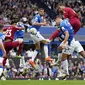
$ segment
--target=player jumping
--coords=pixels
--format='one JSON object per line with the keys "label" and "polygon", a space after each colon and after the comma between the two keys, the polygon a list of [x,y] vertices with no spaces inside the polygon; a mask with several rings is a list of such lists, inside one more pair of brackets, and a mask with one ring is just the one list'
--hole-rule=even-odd
{"label": "player jumping", "polygon": [[[6,33],[5,37],[6,35],[5,39],[4,46],[6,50],[6,53],[9,54],[9,51],[12,50],[12,49],[17,47],[18,46],[19,46],[18,55],[18,57],[21,53],[23,48],[22,49],[22,45],[23,41],[22,40],[14,41],[13,42],[14,38],[14,35],[17,30],[21,30],[25,28],[21,27],[16,27],[15,25],[11,25],[11,26],[3,28],[3,29]],[[3,63],[4,67],[5,66],[7,58],[4,58]],[[11,23],[14,24],[14,23],[15,22]],[[7,55],[7,57],[8,57],[8,56]]]}
{"label": "player jumping", "polygon": [[34,55],[30,61],[28,62],[34,67],[35,66],[34,61],[35,58],[40,51],[40,42],[44,43],[44,50],[45,56],[45,60],[49,61],[53,61],[52,60],[48,55],[48,45],[46,39],[40,34],[39,30],[41,26],[46,26],[47,24],[44,20],[43,15],[44,17],[44,9],[43,8],[39,8],[38,10],[38,14],[34,16],[33,20],[32,21],[32,28],[30,30],[30,35],[33,40],[34,41],[36,50],[34,51]]}
{"label": "player jumping", "polygon": [[[74,30],[74,34],[76,34],[79,30],[81,28],[81,24],[80,19],[77,14],[73,9],[69,7],[65,7],[63,4],[59,4],[57,7],[58,11],[62,13],[64,17],[64,19],[68,18],[70,23],[72,26]],[[51,40],[57,37],[58,37],[59,31],[60,30],[56,30],[50,37],[49,39]]]}
{"label": "player jumping", "polygon": [[77,40],[76,42],[74,36],[74,32],[73,28],[69,22],[69,20],[67,19],[62,20],[62,17],[60,16],[59,15],[56,19],[56,23],[58,27],[59,25],[60,29],[58,29],[60,32],[58,36],[60,38],[58,39],[62,41],[62,42],[58,48],[61,50],[62,50],[62,55],[61,53],[62,60],[62,62],[63,60],[62,65],[66,73],[66,75],[69,75],[68,68],[68,61],[67,60],[68,56],[71,56],[75,50],[78,54],[79,52],[83,57],[85,61],[85,52],[83,48],[79,42]]}

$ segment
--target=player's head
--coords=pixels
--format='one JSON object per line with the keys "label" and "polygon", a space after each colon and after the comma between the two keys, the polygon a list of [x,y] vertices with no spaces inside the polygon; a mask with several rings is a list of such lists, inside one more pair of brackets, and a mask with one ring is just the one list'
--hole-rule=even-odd
{"label": "player's head", "polygon": [[19,20],[15,19],[11,21],[11,25],[16,25],[18,21]]}
{"label": "player's head", "polygon": [[59,26],[62,21],[62,15],[61,17],[60,15],[56,17],[56,25]]}
{"label": "player's head", "polygon": [[4,25],[2,24],[0,24],[0,31],[3,29]]}
{"label": "player's head", "polygon": [[65,7],[65,5],[61,3],[59,4],[58,4],[56,8],[59,12],[63,12],[63,10]]}
{"label": "player's head", "polygon": [[45,15],[44,14],[44,9],[43,8],[39,8],[38,10],[38,14],[41,16]]}
{"label": "player's head", "polygon": [[26,23],[28,22],[26,21],[28,21],[26,17],[22,17],[21,22]]}

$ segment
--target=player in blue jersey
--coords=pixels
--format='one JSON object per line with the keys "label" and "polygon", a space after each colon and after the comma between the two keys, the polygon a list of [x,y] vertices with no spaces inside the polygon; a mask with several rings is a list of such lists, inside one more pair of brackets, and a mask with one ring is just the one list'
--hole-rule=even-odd
{"label": "player in blue jersey", "polygon": [[3,44],[3,40],[5,39],[5,35],[3,33],[3,29],[2,31],[3,26],[4,25],[0,24],[0,78],[2,76],[3,70],[3,63],[2,65],[3,61],[3,57],[6,57],[6,51]]}
{"label": "player in blue jersey", "polygon": [[[27,23],[27,18],[23,17],[21,20],[21,22],[18,22],[17,25],[19,27],[23,27],[25,29],[21,30],[17,30],[15,34],[15,41],[17,41],[22,40],[22,42],[25,34],[25,30],[29,27],[26,25],[29,25],[25,23]],[[23,49],[24,43],[22,43],[20,47],[22,49]],[[21,57],[21,55],[17,56],[20,57]]]}
{"label": "player in blue jersey", "polygon": [[34,41],[36,50],[34,51],[34,55],[30,61],[29,59],[29,63],[34,67],[35,67],[34,60],[38,53],[39,53],[40,49],[40,42],[44,43],[44,50],[45,56],[45,60],[52,61],[52,60],[48,55],[48,48],[47,39],[46,39],[40,34],[39,30],[41,26],[46,26],[47,24],[44,18],[44,9],[43,8],[39,8],[38,10],[38,14],[34,16],[33,20],[32,21],[32,28],[30,30],[30,35],[33,40]]}
{"label": "player in blue jersey", "polygon": [[[17,25],[18,27],[23,27],[24,29],[23,30],[17,30],[17,32],[15,33],[15,41],[22,40],[23,41],[23,38],[24,38],[25,32],[28,28],[29,24],[27,23],[28,21],[26,17],[24,17],[21,19],[21,22],[18,22]],[[16,57],[20,57],[20,66],[25,66],[25,60],[23,54],[21,53],[22,54]],[[23,49],[24,46],[24,42],[21,45],[20,48]],[[22,63],[22,62],[24,62]],[[19,49],[19,48],[18,48]],[[23,64],[23,65],[22,64]]]}
{"label": "player in blue jersey", "polygon": [[23,17],[21,20],[21,22],[18,22],[17,25],[19,27],[24,27],[24,29],[22,30],[18,30],[15,34],[15,38],[17,39],[21,38],[19,39],[23,39],[25,34],[25,31],[28,27],[27,20],[28,22],[27,18]]}
{"label": "player in blue jersey", "polygon": [[[72,54],[71,50],[72,52],[71,47],[74,42],[75,42],[74,37],[74,32],[72,27],[68,20],[68,19],[61,20],[63,19],[59,16],[56,18],[56,25],[59,26],[60,30],[59,28],[60,32],[60,35],[59,36],[60,38],[62,34],[63,36],[63,38],[62,43],[61,43],[59,48],[62,48],[62,66],[64,70],[66,75],[69,75],[68,66],[68,60],[67,59],[68,55],[71,55]],[[60,75],[59,74],[59,76],[60,76]]]}
{"label": "player in blue jersey", "polygon": [[[61,16],[58,16],[56,19],[56,25],[59,26],[59,29],[58,29],[60,32],[58,36],[58,38],[61,42],[60,46],[58,47],[60,51],[61,49],[62,53],[59,57],[61,57],[62,62],[62,66],[65,72],[65,75],[69,75],[68,68],[68,61],[67,60],[68,56],[71,56],[74,51],[78,52],[79,53],[85,58],[85,52],[83,48],[79,42],[77,41],[75,41],[73,28],[72,28],[71,24],[70,24],[68,19],[64,19],[63,21]],[[62,75],[64,74],[60,75],[58,76],[64,76]]]}

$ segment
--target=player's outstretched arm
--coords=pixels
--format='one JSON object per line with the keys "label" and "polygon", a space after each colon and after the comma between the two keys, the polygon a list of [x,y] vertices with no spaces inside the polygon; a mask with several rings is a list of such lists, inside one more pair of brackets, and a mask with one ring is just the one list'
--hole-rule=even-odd
{"label": "player's outstretched arm", "polygon": [[33,25],[38,26],[42,26],[43,25],[44,26],[48,24],[45,22],[43,22],[39,23],[35,21],[34,23],[33,21]]}

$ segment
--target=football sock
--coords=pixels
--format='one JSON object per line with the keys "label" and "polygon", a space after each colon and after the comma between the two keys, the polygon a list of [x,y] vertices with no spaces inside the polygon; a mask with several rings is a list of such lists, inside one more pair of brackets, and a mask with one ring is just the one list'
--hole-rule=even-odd
{"label": "football sock", "polygon": [[3,66],[0,66],[0,77],[2,75],[3,71]]}
{"label": "football sock", "polygon": [[62,66],[65,72],[65,73],[69,75],[68,66],[68,60],[67,59],[63,61],[62,62]]}
{"label": "football sock", "polygon": [[44,50],[45,58],[48,58],[48,44],[45,44],[44,46]]}

